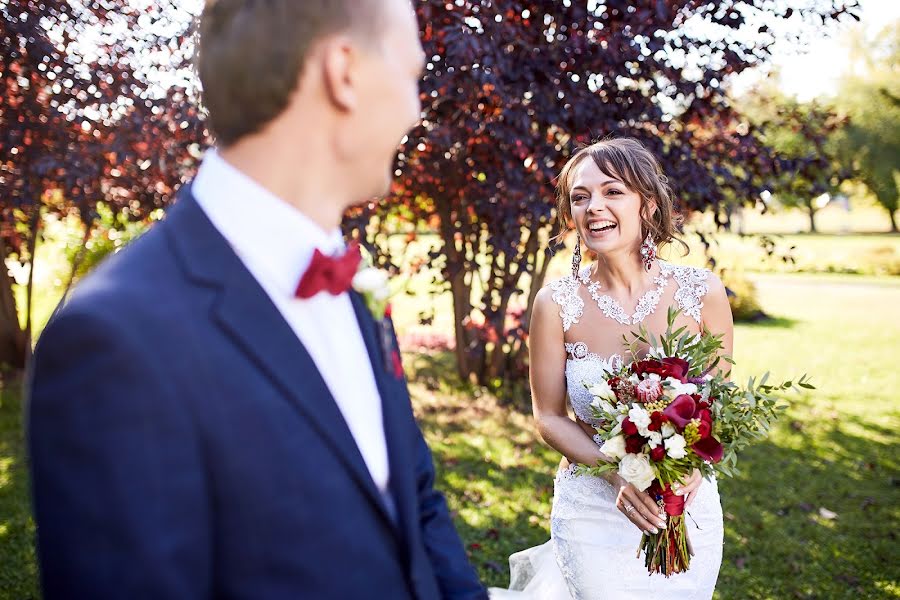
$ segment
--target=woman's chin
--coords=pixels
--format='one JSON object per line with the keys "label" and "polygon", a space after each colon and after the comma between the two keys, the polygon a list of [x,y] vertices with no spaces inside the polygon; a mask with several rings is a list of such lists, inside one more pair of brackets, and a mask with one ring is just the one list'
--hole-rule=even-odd
{"label": "woman's chin", "polygon": [[622,247],[621,241],[617,235],[612,235],[613,231],[602,236],[592,236],[592,239],[584,239],[586,248],[595,254],[604,255],[616,251],[621,245]]}

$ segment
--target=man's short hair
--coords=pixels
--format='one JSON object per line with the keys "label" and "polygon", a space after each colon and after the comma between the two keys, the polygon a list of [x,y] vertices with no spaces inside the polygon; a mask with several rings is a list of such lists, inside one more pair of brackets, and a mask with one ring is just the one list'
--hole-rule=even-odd
{"label": "man's short hair", "polygon": [[207,0],[201,17],[197,66],[203,89],[203,100],[208,113],[208,125],[220,144],[227,146],[244,136],[258,131],[284,110],[296,86],[307,56],[315,41],[327,35],[346,30],[374,38],[377,32],[377,16],[379,0]]}

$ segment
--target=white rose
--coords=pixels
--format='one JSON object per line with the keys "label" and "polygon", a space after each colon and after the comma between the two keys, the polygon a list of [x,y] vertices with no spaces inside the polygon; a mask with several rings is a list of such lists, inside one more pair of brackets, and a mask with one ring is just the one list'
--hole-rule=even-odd
{"label": "white rose", "polygon": [[665,386],[671,390],[671,395],[673,398],[683,394],[691,395],[697,393],[697,385],[690,383],[682,383],[678,380],[670,377],[665,380]]}
{"label": "white rose", "polygon": [[655,472],[647,456],[643,454],[626,454],[620,459],[618,472],[620,476],[628,482],[632,484],[640,491],[646,490],[650,485],[656,476]]}
{"label": "white rose", "polygon": [[644,409],[635,405],[634,407],[629,410],[628,415],[629,419],[637,426],[639,433],[646,438],[650,430],[647,429],[651,423],[651,419],[649,413]]}
{"label": "white rose", "polygon": [[606,380],[601,379],[598,383],[594,383],[587,387],[589,393],[596,398],[608,401],[616,401],[616,396]]}
{"label": "white rose", "polygon": [[611,459],[616,460],[620,459],[626,455],[624,435],[616,435],[603,443],[600,448],[600,451]]}
{"label": "white rose", "polygon": [[352,285],[354,289],[361,293],[382,293],[387,288],[388,278],[386,271],[370,267],[361,270],[355,274],[352,281]]}
{"label": "white rose", "polygon": [[646,437],[648,437],[648,443],[651,448],[655,448],[662,443],[663,439],[661,433],[657,431],[650,431]]}
{"label": "white rose", "polygon": [[676,431],[674,427],[669,423],[664,423],[661,427],[661,433],[663,438],[669,438],[674,435]]}
{"label": "white rose", "polygon": [[676,434],[665,440],[665,448],[668,456],[674,459],[680,459],[686,457],[686,441],[683,436]]}

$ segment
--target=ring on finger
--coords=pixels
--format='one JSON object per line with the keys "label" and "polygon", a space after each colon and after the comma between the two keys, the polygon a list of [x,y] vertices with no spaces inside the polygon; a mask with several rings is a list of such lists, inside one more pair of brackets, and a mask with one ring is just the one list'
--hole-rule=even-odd
{"label": "ring on finger", "polygon": [[635,510],[635,507],[632,505],[626,505],[625,507],[625,511],[628,515],[629,514]]}

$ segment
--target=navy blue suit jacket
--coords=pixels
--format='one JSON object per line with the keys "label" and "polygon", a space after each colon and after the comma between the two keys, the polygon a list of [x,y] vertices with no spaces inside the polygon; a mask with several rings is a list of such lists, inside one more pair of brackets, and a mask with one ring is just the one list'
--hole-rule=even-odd
{"label": "navy blue suit jacket", "polygon": [[395,510],[387,509],[341,414],[308,353],[263,291],[186,190],[165,220],[83,281],[43,333],[37,347],[31,376],[28,431],[42,588],[46,598],[137,599],[261,598],[388,599],[486,598],[453,527],[443,496],[433,488],[434,473],[431,455],[414,420],[405,381],[386,370],[374,320],[357,294],[351,294],[381,395]]}

